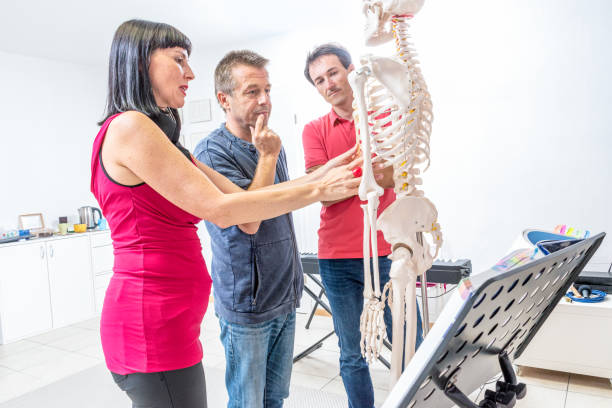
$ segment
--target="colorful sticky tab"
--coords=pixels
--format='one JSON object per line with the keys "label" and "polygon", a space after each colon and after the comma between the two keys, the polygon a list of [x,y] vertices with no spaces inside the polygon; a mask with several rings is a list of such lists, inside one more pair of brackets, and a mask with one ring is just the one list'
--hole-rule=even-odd
{"label": "colorful sticky tab", "polygon": [[473,289],[470,278],[464,278],[460,283],[458,289],[461,296],[464,300],[468,298],[471,294],[473,291]]}

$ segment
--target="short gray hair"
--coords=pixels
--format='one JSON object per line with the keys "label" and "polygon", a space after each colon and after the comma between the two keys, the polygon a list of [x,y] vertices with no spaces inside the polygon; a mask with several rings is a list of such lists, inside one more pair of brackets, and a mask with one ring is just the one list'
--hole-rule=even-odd
{"label": "short gray hair", "polygon": [[249,50],[236,50],[228,53],[220,60],[216,67],[214,75],[215,85],[215,95],[220,92],[231,95],[236,86],[232,73],[233,68],[238,65],[245,65],[258,68],[263,68],[268,64],[269,60],[254,52]]}

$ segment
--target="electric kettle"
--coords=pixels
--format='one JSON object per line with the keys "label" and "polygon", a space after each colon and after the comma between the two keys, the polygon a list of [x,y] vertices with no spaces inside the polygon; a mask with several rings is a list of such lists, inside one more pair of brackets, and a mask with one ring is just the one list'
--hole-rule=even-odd
{"label": "electric kettle", "polygon": [[[93,229],[100,225],[102,219],[102,215],[101,210],[95,207],[85,206],[78,209],[79,216],[81,224],[86,224],[88,229]],[[95,216],[96,212],[98,216],[97,221]]]}

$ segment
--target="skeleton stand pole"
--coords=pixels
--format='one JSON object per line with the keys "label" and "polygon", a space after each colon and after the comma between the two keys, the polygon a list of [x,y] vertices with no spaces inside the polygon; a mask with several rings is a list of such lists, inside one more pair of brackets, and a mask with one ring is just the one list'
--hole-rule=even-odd
{"label": "skeleton stand pole", "polygon": [[[426,275],[427,271],[423,271],[420,281],[421,281],[421,286],[422,312],[422,323],[423,337],[425,337],[429,331],[429,315],[428,308],[427,285],[427,280]],[[417,232],[417,242],[422,245],[423,243],[423,239],[422,232]]]}

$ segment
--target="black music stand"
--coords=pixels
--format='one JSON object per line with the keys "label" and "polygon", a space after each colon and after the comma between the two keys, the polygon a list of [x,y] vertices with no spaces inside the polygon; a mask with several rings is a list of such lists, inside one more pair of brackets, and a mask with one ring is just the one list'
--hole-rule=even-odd
{"label": "black music stand", "polygon": [[[487,271],[464,279],[443,310],[432,329],[390,393],[382,408],[414,408],[427,407],[444,408],[456,405],[461,408],[510,408],[526,394],[526,385],[518,383],[511,362],[518,358],[600,245],[606,234],[602,233],[507,272]],[[483,401],[473,402],[466,396],[482,386],[501,371],[504,379],[496,383],[496,391],[486,390]]]}
{"label": "black music stand", "polygon": [[[332,314],[330,307],[324,299],[325,291],[322,283],[318,277],[319,273],[318,260],[315,254],[308,254],[301,254],[301,259],[304,275],[309,278],[318,286],[320,290],[318,295],[314,292],[306,285],[304,285],[304,290],[315,302],[308,319],[308,320],[304,328],[309,329],[311,323],[316,311],[319,306],[323,308],[327,313]],[[322,347],[324,341],[335,334],[335,330],[331,330],[331,331],[311,345],[305,350],[301,352],[293,358],[293,363],[295,363],[318,349]]]}

